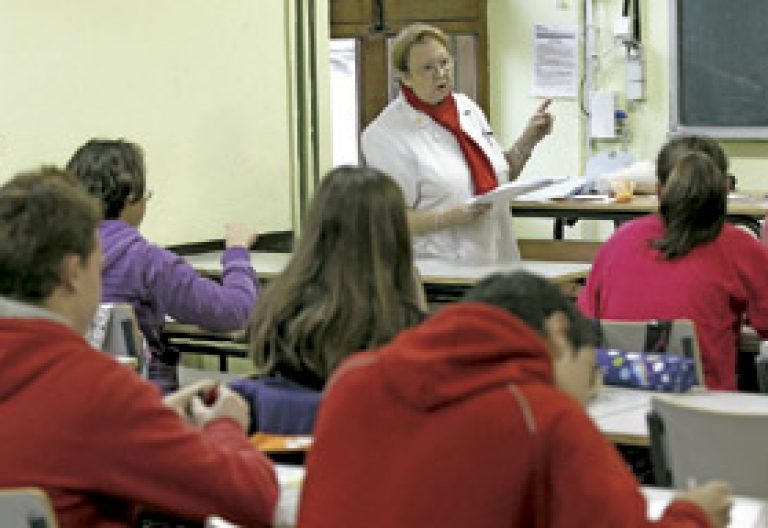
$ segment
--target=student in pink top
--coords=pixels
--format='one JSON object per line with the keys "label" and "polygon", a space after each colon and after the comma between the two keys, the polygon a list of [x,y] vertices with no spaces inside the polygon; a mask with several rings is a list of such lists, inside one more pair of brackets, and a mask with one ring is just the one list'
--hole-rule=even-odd
{"label": "student in pink top", "polygon": [[699,137],[683,137],[672,140],[663,147],[657,159],[659,212],[624,224],[602,247],[595,260],[586,285],[579,297],[578,304],[584,314],[593,318],[627,320],[687,318],[694,322],[701,351],[705,384],[712,389],[736,390],[736,354],[740,330],[746,316],[751,324],[762,337],[768,336],[768,251],[750,233],[725,222],[728,186],[725,158],[719,146],[711,139]]}

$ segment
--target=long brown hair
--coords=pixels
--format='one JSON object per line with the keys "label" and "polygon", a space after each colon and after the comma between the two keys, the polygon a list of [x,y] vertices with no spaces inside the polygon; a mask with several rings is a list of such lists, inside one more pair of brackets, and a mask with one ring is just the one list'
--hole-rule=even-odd
{"label": "long brown hair", "polygon": [[660,151],[656,160],[656,173],[658,184],[660,188],[664,187],[668,178],[674,167],[683,156],[690,152],[701,152],[708,155],[712,159],[723,174],[727,176],[729,166],[728,159],[724,151],[717,141],[707,136],[690,135],[676,137],[667,142]]}
{"label": "long brown hair", "polygon": [[665,258],[670,260],[682,257],[698,246],[714,240],[719,234],[724,224],[726,214],[728,186],[727,179],[710,156],[702,152],[693,151],[685,154],[677,161],[660,191],[659,211],[664,223],[664,234],[660,239],[651,241],[651,246],[660,250]]}
{"label": "long brown hair", "polygon": [[268,285],[254,312],[250,324],[252,356],[259,375],[271,373],[279,359],[297,370],[308,370],[325,381],[342,359],[356,351],[375,347],[385,343],[404,328],[421,320],[422,314],[419,304],[419,288],[414,273],[410,235],[407,226],[404,198],[398,186],[382,172],[369,167],[339,167],[329,172],[320,185],[310,206],[301,238],[285,270]]}

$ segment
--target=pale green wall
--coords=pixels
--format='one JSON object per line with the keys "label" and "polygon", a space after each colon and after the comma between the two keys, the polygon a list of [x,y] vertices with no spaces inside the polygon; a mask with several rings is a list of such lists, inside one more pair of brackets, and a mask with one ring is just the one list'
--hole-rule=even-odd
{"label": "pale green wall", "polygon": [[149,187],[155,191],[142,231],[160,244],[220,238],[225,220],[246,221],[261,230],[290,229],[290,171],[289,62],[286,49],[288,27],[285,0],[130,0],[82,0],[63,2],[56,0],[4,0],[0,22],[0,182],[19,170],[46,163],[64,164],[76,147],[90,137],[124,137],[146,146]]}
{"label": "pale green wall", "polygon": [[[532,30],[534,23],[581,23],[582,0],[489,0],[491,111],[490,119],[502,143],[508,144],[517,136],[537,102],[530,97]],[[643,36],[646,55],[647,100],[639,104],[630,114],[629,123],[633,138],[629,148],[637,159],[652,159],[665,140],[668,129],[669,96],[668,3],[663,1],[643,2]],[[563,100],[554,102],[551,108],[556,117],[554,134],[539,146],[525,171],[524,175],[575,175],[580,173],[583,162],[587,155],[581,137],[583,122],[574,100]],[[723,142],[732,164],[732,171],[738,178],[740,189],[768,189],[768,142]],[[597,88],[623,90],[624,78],[623,51],[618,50],[605,56],[597,81]],[[622,1],[593,0],[599,34],[600,50],[610,47],[612,22],[620,12]],[[551,236],[550,222],[517,219],[518,237],[531,238]],[[569,231],[569,236],[594,236],[594,229],[589,222],[582,222],[583,227]],[[600,148],[614,148],[618,143],[603,143]]]}

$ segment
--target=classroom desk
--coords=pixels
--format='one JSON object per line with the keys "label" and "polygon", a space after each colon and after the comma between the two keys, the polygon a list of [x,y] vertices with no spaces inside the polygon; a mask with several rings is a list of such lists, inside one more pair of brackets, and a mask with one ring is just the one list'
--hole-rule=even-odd
{"label": "classroom desk", "polygon": [[[602,388],[596,399],[588,404],[587,411],[599,429],[612,443],[639,446],[650,446],[650,441],[646,417],[651,408],[651,400],[655,392],[606,386]],[[735,392],[698,390],[695,389],[687,393],[679,394],[663,394],[693,405],[726,411],[748,412],[752,410],[764,412],[768,407],[768,395]]]}
{"label": "classroom desk", "polygon": [[[287,528],[295,526],[297,521],[299,500],[305,476],[305,468],[298,466],[287,466],[277,464],[275,469],[280,489],[279,499],[275,512],[275,526],[281,528]],[[765,528],[768,524],[768,503],[762,500],[746,497],[734,497],[729,528]],[[676,490],[652,487],[641,487],[642,492],[647,502],[647,511],[650,519],[657,520],[669,503],[678,494]]]}
{"label": "classroom desk", "polygon": [[[592,264],[583,262],[558,262],[526,260],[502,265],[463,265],[457,262],[434,259],[417,259],[416,265],[421,275],[428,303],[433,307],[460,299],[467,290],[484,277],[494,272],[507,272],[521,269],[537,273],[568,290],[585,279]],[[228,357],[244,358],[248,355],[247,344],[235,333],[209,332],[193,325],[186,325],[170,321],[164,326],[163,336],[169,344],[185,352],[208,354],[219,356],[219,369],[225,373],[228,369]],[[259,278],[268,281],[276,277],[286,265],[290,257],[290,253],[253,251],[251,255],[251,263]],[[221,250],[183,256],[200,274],[216,278],[221,276]]]}
{"label": "classroom desk", "polygon": [[[583,219],[610,220],[617,222],[623,222],[650,213],[656,212],[658,208],[658,201],[655,195],[634,196],[630,203],[618,203],[612,199],[598,198],[590,199],[586,198],[543,201],[512,201],[510,205],[513,216],[522,217],[550,218],[555,219],[553,238],[563,239],[563,225],[565,221]],[[730,197],[728,203],[728,218],[731,222],[748,227],[756,236],[760,231],[760,222],[768,211],[768,200],[759,192],[746,192]]]}
{"label": "classroom desk", "polygon": [[[730,521],[727,528],[768,528],[768,505],[766,501],[748,497],[735,496],[733,500]],[[649,518],[656,521],[661,515],[668,504],[678,492],[670,489],[651,487],[642,487],[642,492],[646,499]]]}
{"label": "classroom desk", "polygon": [[[572,262],[522,261],[505,264],[483,265],[467,265],[454,261],[435,259],[417,259],[415,263],[425,284],[454,286],[468,288],[490,273],[524,270],[537,273],[558,284],[569,283],[586,278],[590,268],[590,263]],[[273,278],[281,272],[290,258],[290,253],[251,252],[251,262],[259,277],[268,280]],[[201,273],[210,276],[220,276],[222,267],[220,261],[222,252],[216,251],[184,256],[187,261]]]}

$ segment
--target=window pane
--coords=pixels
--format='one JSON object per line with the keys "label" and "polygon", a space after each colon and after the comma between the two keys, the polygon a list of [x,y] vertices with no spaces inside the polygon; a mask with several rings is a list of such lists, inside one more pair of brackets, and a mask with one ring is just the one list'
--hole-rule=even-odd
{"label": "window pane", "polygon": [[359,135],[359,99],[358,88],[359,84],[358,59],[358,43],[356,39],[332,39],[330,46],[331,96],[331,113],[333,162],[334,166],[345,164],[358,165],[359,161],[358,139]]}

